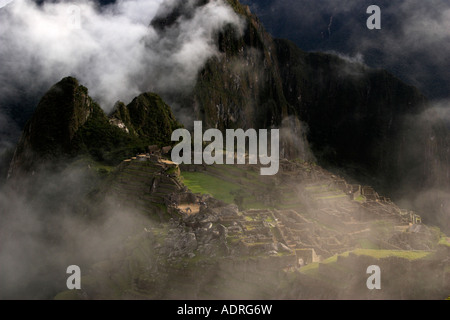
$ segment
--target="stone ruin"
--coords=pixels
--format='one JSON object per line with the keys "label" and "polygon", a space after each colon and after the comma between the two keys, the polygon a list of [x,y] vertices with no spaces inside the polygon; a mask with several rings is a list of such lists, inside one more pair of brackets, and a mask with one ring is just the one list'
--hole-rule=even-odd
{"label": "stone ruin", "polygon": [[[257,200],[273,208],[246,210],[240,211],[236,205],[228,204],[207,195],[194,194],[186,189],[179,180],[179,167],[170,161],[164,160],[152,149],[154,153],[142,154],[124,161],[118,181],[119,185],[112,186],[117,193],[149,212],[157,212],[161,222],[169,222],[167,238],[160,249],[174,259],[192,258],[197,255],[232,257],[265,257],[271,259],[284,268],[296,268],[359,247],[361,239],[369,239],[381,247],[397,248],[381,239],[371,239],[369,227],[371,222],[378,220],[390,221],[397,226],[415,225],[421,222],[420,216],[415,213],[400,209],[386,198],[379,196],[373,188],[366,186],[347,184],[345,180],[319,167],[310,164],[281,161],[281,177],[271,177],[265,182],[269,187],[277,184],[296,191],[302,203],[309,203],[310,207],[306,213],[301,209],[275,209],[279,199],[270,199],[265,191],[254,195]],[[181,166],[185,171],[204,171],[208,174],[208,166],[198,165]],[[353,201],[361,196],[365,196],[363,201]],[[295,175],[289,172],[294,169]]]}
{"label": "stone ruin", "polygon": [[363,186],[365,187],[362,187],[361,194],[367,199],[365,200],[371,201],[375,201],[379,200],[379,196],[377,192],[371,187],[367,186]]}

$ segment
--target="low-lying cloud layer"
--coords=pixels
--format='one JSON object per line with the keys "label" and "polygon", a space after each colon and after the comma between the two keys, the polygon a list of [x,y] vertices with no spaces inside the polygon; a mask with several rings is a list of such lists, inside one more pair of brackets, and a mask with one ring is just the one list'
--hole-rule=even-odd
{"label": "low-lying cloud layer", "polygon": [[[218,53],[213,36],[226,24],[241,26],[241,22],[232,9],[220,0],[214,0],[196,10],[188,17],[181,17],[172,27],[160,33],[149,24],[158,13],[162,0],[120,0],[113,4],[101,7],[91,0],[46,2],[39,6],[30,0],[16,0],[0,11],[0,62],[2,66],[0,73],[0,96],[7,97],[15,94],[18,86],[34,91],[36,85],[40,89],[43,83],[48,86],[65,76],[71,75],[76,77],[89,88],[93,96],[100,101],[104,109],[109,110],[117,99],[127,101],[143,91],[178,93],[189,89],[194,83],[198,70],[203,66],[207,59]],[[164,6],[165,10],[177,5],[179,1],[167,1]],[[197,1],[190,1],[192,9]]]}
{"label": "low-lying cloud layer", "polygon": [[426,223],[438,225],[448,234],[450,231],[450,210],[448,205],[450,196],[450,100],[440,100],[432,103],[429,108],[417,115],[411,116],[405,120],[410,129],[410,142],[408,146],[410,154],[422,159],[425,165],[420,168],[425,171],[427,180],[423,182],[421,189],[414,188],[408,182],[413,177],[418,174],[414,172],[404,177],[405,183],[402,191],[403,197],[398,201],[402,206],[413,208],[421,213],[426,219]]}
{"label": "low-lying cloud layer", "polygon": [[[446,206],[448,195],[450,164],[449,142],[450,130],[449,104],[450,88],[450,62],[448,58],[450,50],[450,0],[432,0],[428,1],[412,0],[405,1],[373,0],[323,0],[319,1],[301,0],[267,0],[263,1],[241,0],[250,6],[253,12],[260,17],[265,26],[275,37],[292,39],[300,48],[309,51],[324,51],[335,54],[350,62],[363,63],[371,67],[384,68],[407,82],[419,88],[430,100],[429,108],[419,115],[406,117],[407,130],[403,135],[407,141],[400,142],[405,148],[404,159],[424,159],[414,170],[405,174],[403,183],[396,198],[402,205],[418,211],[424,216],[427,223],[440,225],[448,232],[450,226],[449,213]],[[369,16],[365,10],[371,5],[378,5],[381,10],[381,30],[369,30],[365,24]],[[359,68],[354,64],[350,64],[341,73],[357,76]],[[419,177],[428,180],[417,183]]]}
{"label": "low-lying cloud layer", "polygon": [[109,254],[118,252],[126,237],[142,230],[151,223],[143,215],[139,215],[132,209],[120,206],[111,198],[101,198],[95,203],[87,201],[86,195],[98,179],[97,175],[85,166],[72,166],[64,168],[65,164],[53,163],[52,168],[42,168],[41,172],[32,177],[25,177],[14,183],[14,189],[10,185],[0,190],[0,270],[0,299],[52,299],[58,292],[66,290],[66,267],[74,264],[81,267],[82,276],[86,275],[88,268],[93,262],[108,258]]}
{"label": "low-lying cloud layer", "polygon": [[[3,176],[10,152],[20,136],[20,131],[30,117],[40,98],[52,85],[67,76],[73,76],[90,89],[90,95],[96,99],[107,113],[118,99],[127,103],[140,93],[150,91],[160,94],[170,104],[171,95],[184,94],[194,86],[197,73],[207,60],[218,53],[215,35],[226,25],[231,24],[239,30],[243,30],[243,22],[223,0],[213,0],[198,8],[199,0],[190,0],[182,5],[186,11],[175,23],[162,30],[153,28],[150,23],[154,17],[163,15],[183,2],[179,0],[174,1],[152,0],[119,0],[107,5],[99,6],[95,0],[79,0],[41,1],[40,5],[31,0],[15,0],[11,2],[0,2],[5,6],[0,8],[0,155],[0,172]],[[192,114],[180,111],[180,106],[172,105],[179,121],[190,122]]]}
{"label": "low-lying cloud layer", "polygon": [[[16,143],[21,130],[15,122],[25,121],[25,108],[36,105],[40,97],[52,84],[69,75],[77,77],[107,112],[117,100],[129,101],[142,92],[151,91],[167,96],[186,93],[194,85],[197,74],[207,60],[218,53],[215,36],[226,25],[231,24],[242,30],[243,24],[234,11],[221,0],[213,0],[194,10],[199,1],[191,0],[183,6],[192,12],[179,17],[177,21],[164,29],[151,27],[150,23],[155,16],[163,15],[181,2],[161,0],[119,0],[112,4],[100,7],[93,0],[67,1],[46,1],[39,5],[30,0],[15,0],[10,3],[0,1],[0,157]],[[85,172],[71,169],[55,173],[44,171],[39,182],[42,187],[31,190],[24,184],[21,189],[30,193],[30,197],[7,187],[0,191],[0,264],[2,272],[0,276],[0,298],[48,298],[64,288],[65,269],[68,265],[90,261],[90,257],[107,254],[109,249],[117,246],[123,226],[135,226],[137,219],[129,210],[116,207],[113,201],[106,201],[100,211],[105,212],[107,218],[90,226],[82,215],[85,210],[79,202],[85,195],[81,194],[92,182]]]}

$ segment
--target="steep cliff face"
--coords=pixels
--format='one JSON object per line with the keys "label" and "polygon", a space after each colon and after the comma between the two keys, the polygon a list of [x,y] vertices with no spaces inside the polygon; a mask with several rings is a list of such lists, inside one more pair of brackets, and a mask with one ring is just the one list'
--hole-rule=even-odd
{"label": "steep cliff face", "polygon": [[[237,1],[231,0],[227,1],[245,22],[244,32],[230,27],[217,34],[217,42],[220,54],[209,60],[198,76],[196,85],[191,95],[179,99],[178,103],[195,112],[196,118],[204,121],[204,127],[214,127],[223,130],[227,128],[260,128],[285,127],[286,131],[305,136],[308,140],[302,139],[291,141],[282,138],[284,156],[291,158],[307,156],[303,146],[310,144],[319,163],[337,168],[388,191],[395,190],[402,176],[415,174],[414,183],[419,184],[424,180],[423,152],[426,145],[416,146],[411,132],[415,129],[405,122],[405,117],[416,114],[425,108],[425,97],[415,88],[405,84],[387,72],[373,69],[327,54],[303,52],[290,41],[274,39],[266,32],[257,17]],[[169,11],[157,21],[171,21]],[[184,10],[178,10],[177,14],[182,15]]]}
{"label": "steep cliff face", "polygon": [[128,129],[136,135],[145,140],[156,142],[159,144],[169,145],[171,143],[170,139],[172,131],[182,126],[177,121],[170,108],[157,94],[151,93],[143,93],[134,99],[131,103],[126,106],[120,103],[116,105],[116,109],[112,113],[111,118],[115,118],[121,120]]}
{"label": "steep cliff face", "polygon": [[[223,130],[227,128],[283,128],[281,147],[283,157],[293,158],[298,157],[309,159],[309,145],[321,164],[342,169],[388,191],[395,188],[403,175],[415,177],[413,183],[420,184],[427,173],[424,157],[424,148],[429,142],[425,139],[415,140],[411,123],[404,123],[405,116],[421,112],[426,100],[416,89],[403,83],[386,72],[375,70],[325,54],[304,52],[286,40],[274,40],[264,29],[258,18],[236,0],[227,1],[245,23],[243,31],[228,25],[216,38],[219,54],[208,61],[204,68],[199,72],[194,90],[186,96],[170,98],[197,119],[203,120],[204,128],[213,127]],[[27,126],[11,166],[11,172],[18,166],[29,168],[35,157],[51,158],[53,154],[73,154],[84,150],[98,159],[109,161],[137,150],[150,143],[169,144],[170,133],[179,126],[169,108],[157,95],[143,94],[127,105],[119,102],[110,118],[106,117],[82,88],[72,79],[58,84],[42,100],[36,114]],[[209,1],[199,0],[187,3],[182,1],[162,9],[151,24],[161,32]],[[415,141],[420,142],[419,146],[411,148]]]}
{"label": "steep cliff face", "polygon": [[[245,28],[242,29],[229,25],[216,35],[216,43],[219,54],[210,59],[199,73],[195,86],[191,93],[183,96],[164,97],[185,109],[180,112],[188,113],[190,117],[204,122],[204,128],[216,128],[223,130],[230,128],[256,129],[278,127],[282,127],[281,155],[292,158],[299,157],[310,160],[311,154],[302,147],[308,144],[304,138],[305,129],[295,115],[292,119],[288,116],[295,114],[295,110],[288,104],[283,93],[282,80],[277,63],[275,43],[270,35],[266,33],[258,18],[251,14],[248,7],[242,5],[237,1],[232,0],[227,1],[236,13],[240,16]],[[176,5],[163,9],[151,23],[161,34],[167,30],[179,19],[189,18],[189,12],[186,8],[187,4],[179,0]],[[190,1],[189,7],[200,7],[209,1]],[[193,123],[183,123],[189,128]]]}
{"label": "steep cliff face", "polygon": [[[419,114],[425,107],[425,97],[415,88],[405,84],[386,71],[370,69],[362,65],[343,60],[336,56],[317,53],[306,53],[297,48],[293,43],[285,40],[275,40],[280,70],[282,76],[284,93],[289,103],[294,107],[300,118],[309,125],[308,139],[316,155],[324,164],[342,168],[356,168],[356,172],[375,177],[373,182],[382,185],[390,185],[397,182],[411,170],[420,166],[424,159],[419,152],[420,147],[410,140],[412,127],[405,121],[408,117]],[[414,150],[410,147],[409,142],[414,146]]]}
{"label": "steep cliff face", "polygon": [[277,63],[275,42],[265,31],[259,20],[237,1],[228,1],[245,21],[246,27],[243,34],[232,28],[228,28],[218,35],[218,45],[221,55],[210,60],[198,76],[198,80],[191,99],[197,114],[208,126],[218,128],[222,130],[226,128],[269,128],[273,126],[280,126],[283,119],[292,113],[283,93],[282,83]]}
{"label": "steep cliff face", "polygon": [[31,172],[41,164],[60,159],[69,159],[82,155],[87,155],[97,161],[113,165],[138,152],[143,152],[149,144],[169,145],[172,131],[181,126],[176,120],[169,106],[156,94],[145,93],[136,98],[127,106],[120,102],[116,104],[115,110],[110,117],[105,114],[98,104],[89,97],[87,88],[81,86],[75,78],[68,77],[63,79],[49,90],[40,101],[32,118],[26,125],[10,166],[9,176],[15,176],[24,173]]}
{"label": "steep cliff face", "polygon": [[28,171],[36,164],[55,157],[62,154],[67,154],[71,152],[73,140],[77,132],[86,122],[92,113],[94,108],[94,104],[92,100],[88,95],[87,89],[79,84],[75,78],[68,77],[53,86],[44,96],[39,103],[35,112],[32,118],[26,125],[19,143],[16,149],[10,168],[9,175],[12,175],[21,170]]}

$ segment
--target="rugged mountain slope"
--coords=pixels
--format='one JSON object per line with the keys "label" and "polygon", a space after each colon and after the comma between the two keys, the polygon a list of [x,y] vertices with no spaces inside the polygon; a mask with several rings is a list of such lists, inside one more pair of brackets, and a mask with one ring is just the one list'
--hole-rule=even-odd
{"label": "rugged mountain slope", "polygon": [[[83,213],[81,232],[71,235],[69,250],[59,256],[62,264],[76,256],[86,273],[82,280],[83,292],[62,292],[56,298],[165,298],[336,298],[343,295],[349,298],[366,297],[353,289],[363,282],[364,272],[358,273],[367,260],[356,258],[348,252],[371,257],[369,262],[382,264],[387,270],[406,269],[401,278],[405,281],[413,277],[417,269],[425,267],[433,271],[424,275],[437,288],[420,293],[425,283],[420,281],[410,284],[411,292],[397,291],[393,285],[380,296],[384,298],[442,297],[447,294],[448,262],[448,239],[435,228],[422,225],[418,215],[401,209],[385,197],[381,197],[371,188],[351,184],[310,162],[281,160],[279,174],[272,177],[259,176],[259,166],[183,166],[181,177],[178,166],[155,155],[141,155],[122,162],[97,188],[95,193],[84,191],[90,185],[84,181],[64,192],[55,192],[73,183],[67,181],[61,184],[60,177],[70,177],[76,168],[70,164],[60,176],[56,172],[50,190],[46,185],[46,176],[37,174],[44,197],[36,197],[37,193],[29,192],[33,206],[40,202],[50,203],[42,213],[42,217],[59,217],[48,213],[73,208],[68,214]],[[52,88],[43,99],[28,127],[37,128],[54,125],[45,116],[47,112],[58,114],[58,102],[66,102],[69,115],[64,119],[67,127],[57,132],[69,132],[63,137],[44,136],[54,149],[42,148],[35,130],[31,129],[32,138],[24,132],[22,150],[15,156],[20,160],[26,149],[35,157],[30,159],[52,165],[54,159],[83,154],[99,159],[120,149],[120,142],[149,142],[150,137],[167,137],[168,133],[157,135],[176,124],[167,107],[155,94],[142,94],[127,106],[119,102],[109,119],[73,78],[66,78]],[[46,239],[64,239],[64,233],[50,223],[42,234]],[[64,290],[65,281],[58,279],[48,285],[45,292],[58,292]],[[86,249],[86,241],[90,250],[102,254],[77,257],[73,248]],[[92,172],[91,167],[85,165],[78,170]],[[90,242],[94,234],[103,241]],[[78,102],[76,92],[86,93]],[[191,193],[187,188],[200,189],[198,194]],[[349,260],[337,258],[337,254],[349,256]],[[321,279],[325,274],[329,280],[324,284]],[[297,286],[309,289],[299,292]],[[387,277],[397,277],[392,271]],[[349,282],[342,286],[342,278]],[[151,114],[155,110],[161,114]]]}
{"label": "rugged mountain slope", "polygon": [[105,114],[98,104],[89,97],[87,88],[81,86],[75,78],[68,77],[63,79],[49,90],[40,101],[32,118],[26,125],[10,166],[9,175],[14,176],[22,172],[31,172],[41,164],[62,158],[67,159],[82,155],[87,155],[97,161],[109,164],[116,164],[126,158],[139,152],[145,151],[148,145],[157,144],[161,146],[170,144],[170,138],[172,131],[181,126],[175,119],[169,106],[164,103],[158,95],[150,93],[145,93],[136,98],[127,106],[118,101],[115,112],[109,117]]}
{"label": "rugged mountain slope", "polygon": [[172,131],[181,127],[175,118],[170,108],[157,94],[151,93],[144,93],[133,99],[131,103],[126,106],[122,103],[118,102],[115,109],[109,118],[120,120],[130,132],[145,140],[152,141],[159,144],[163,144],[167,145],[171,143],[170,138]]}
{"label": "rugged mountain slope", "polygon": [[31,120],[26,124],[20,141],[16,149],[15,154],[10,169],[10,174],[14,175],[18,170],[29,171],[32,167],[40,162],[53,158],[62,154],[67,154],[71,152],[73,140],[76,133],[88,120],[94,109],[93,101],[88,96],[87,89],[79,85],[75,78],[65,78],[59,83],[51,88],[41,100]]}
{"label": "rugged mountain slope", "polygon": [[[307,139],[320,163],[330,167],[338,167],[389,192],[395,190],[406,175],[414,178],[409,184],[420,185],[428,172],[424,157],[427,141],[411,134],[412,128],[405,125],[405,117],[419,112],[425,108],[425,98],[413,87],[407,85],[385,71],[372,69],[326,54],[304,52],[288,41],[273,39],[265,30],[258,18],[236,0],[227,1],[247,24],[242,34],[231,26],[216,36],[221,55],[211,59],[199,74],[195,88],[191,95],[179,98],[178,104],[195,111],[197,118],[203,120],[207,126],[221,128],[259,128],[282,127],[296,135],[307,134]],[[154,19],[161,29],[169,28],[175,17],[183,16],[183,10],[173,9]],[[307,156],[291,144],[285,157]],[[283,122],[287,117],[297,119],[301,122]],[[205,1],[196,1],[197,5],[202,5]]]}
{"label": "rugged mountain slope", "polygon": [[272,38],[265,31],[258,19],[252,15],[249,10],[237,1],[229,1],[237,13],[241,15],[246,23],[246,27],[242,35],[236,30],[230,27],[217,36],[217,40],[221,56],[211,59],[199,74],[197,84],[192,95],[192,103],[198,115],[209,126],[221,129],[238,127],[245,128],[269,128],[273,126],[280,126],[283,119],[294,112],[289,106],[283,93],[282,81],[276,59],[276,48]]}
{"label": "rugged mountain slope", "polygon": [[[284,93],[288,101],[298,113],[300,118],[308,124],[309,128],[308,138],[317,157],[326,165],[341,168],[358,168],[353,174],[363,173],[374,178],[371,182],[392,193],[388,186],[393,186],[408,175],[414,174],[417,179],[416,184],[420,185],[425,178],[418,168],[423,166],[425,145],[418,145],[413,142],[412,127],[406,126],[406,117],[419,114],[425,107],[425,98],[416,88],[406,85],[384,70],[375,70],[326,54],[303,52],[292,43],[284,40],[276,40],[279,63],[283,81]],[[413,154],[413,149],[418,151]]]}
{"label": "rugged mountain slope", "polygon": [[[63,292],[57,298],[308,298],[371,297],[364,287],[367,264],[380,264],[389,272],[386,278],[398,280],[380,298],[441,298],[448,293],[448,239],[435,228],[420,224],[420,216],[401,209],[386,197],[380,197],[372,188],[351,184],[311,162],[282,160],[280,173],[274,177],[260,177],[256,166],[185,166],[180,177],[177,165],[149,153],[123,161],[103,182],[94,195],[66,190],[67,198],[57,196],[63,205],[42,209],[42,216],[57,216],[70,202],[83,203],[90,219],[83,225],[68,240],[73,243],[60,261],[64,268],[76,260],[78,251],[97,252],[79,260],[83,268],[82,291]],[[421,106],[409,105],[409,97],[420,100],[420,94],[383,72],[371,71],[327,55],[303,53],[286,42],[272,40],[256,19],[236,1],[228,1],[250,23],[243,35],[230,28],[217,37],[222,56],[212,59],[201,73],[195,91],[185,100],[208,126],[222,128],[283,126],[283,120],[288,119],[288,129],[302,133],[301,120],[313,125],[308,138],[323,162],[336,163],[341,152],[353,152],[340,138],[353,137],[352,143],[364,154],[352,153],[351,164],[361,169],[374,168],[371,174],[381,178],[386,153],[396,156],[393,144],[402,137],[396,130],[403,112],[415,112]],[[33,171],[40,162],[53,166],[52,160],[87,155],[100,162],[114,164],[152,144],[164,144],[178,125],[169,108],[157,95],[147,93],[140,95],[127,106],[119,102],[109,118],[89,97],[87,90],[72,78],[65,78],[46,94],[26,128],[11,165],[11,175],[19,177],[20,171]],[[53,178],[49,189],[44,176],[41,185],[46,194],[43,203],[55,202],[55,189],[64,189],[59,177],[71,177],[71,165],[66,172]],[[44,224],[42,235],[51,243],[67,237],[65,224],[50,225]],[[161,30],[173,23],[184,10],[180,10],[159,21]],[[402,282],[414,278],[418,269],[426,279],[404,287]],[[65,282],[58,279],[48,291],[65,290]],[[381,154],[369,154],[374,146],[380,147]],[[30,207],[43,200],[31,193],[34,197]],[[396,285],[408,289],[407,293],[396,291]],[[7,240],[18,240],[10,230]],[[87,188],[83,181],[73,189]],[[80,170],[91,171],[91,167],[84,164]],[[391,112],[388,122],[381,114]],[[370,129],[358,127],[359,120]],[[437,286],[430,291],[425,283]],[[374,138],[363,135],[374,131]],[[353,133],[348,126],[357,126]],[[359,259],[359,255],[371,257]]]}
{"label": "rugged mountain slope", "polygon": [[[413,43],[406,41],[405,37],[400,36],[406,28],[415,26],[420,29],[420,21],[414,17],[414,12],[421,12],[422,20],[426,17],[435,20],[438,15],[433,14],[448,11],[449,5],[445,1],[439,0],[432,4],[421,1],[410,1],[408,6],[399,8],[399,3],[386,0],[380,0],[375,3],[382,9],[382,29],[389,32],[372,32],[367,29],[366,22],[369,16],[365,10],[375,2],[369,0],[363,0],[350,2],[338,7],[333,1],[323,1],[319,4],[306,0],[287,1],[271,0],[241,0],[241,2],[250,6],[252,10],[261,20],[272,35],[278,38],[284,38],[292,40],[301,48],[307,51],[334,52],[340,52],[352,55],[361,54],[368,65],[389,70],[404,81],[415,85],[431,99],[448,99],[450,89],[449,74],[445,71],[450,67],[448,63],[436,58],[434,51],[441,52],[447,52],[447,41],[436,41],[428,39],[425,31],[415,38],[432,42],[433,46],[424,46],[418,50]],[[396,43],[393,47],[386,43]]]}

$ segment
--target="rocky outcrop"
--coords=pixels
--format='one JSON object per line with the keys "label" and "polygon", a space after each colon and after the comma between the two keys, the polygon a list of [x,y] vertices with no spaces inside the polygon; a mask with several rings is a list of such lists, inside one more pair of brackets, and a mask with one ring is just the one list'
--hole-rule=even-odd
{"label": "rocky outcrop", "polygon": [[157,94],[151,93],[144,93],[133,99],[131,103],[126,106],[121,102],[116,103],[115,107],[110,116],[111,119],[114,119],[119,127],[123,125],[122,129],[127,130],[131,133],[138,136],[142,140],[148,141],[148,145],[153,144],[164,146],[172,144],[170,139],[172,132],[177,129],[182,127],[177,121],[170,108]]}
{"label": "rocky outcrop", "polygon": [[230,27],[218,35],[217,42],[221,55],[210,60],[203,69],[198,76],[197,83],[191,98],[191,104],[199,118],[203,120],[207,126],[221,129],[232,128],[269,128],[273,126],[280,126],[283,119],[293,112],[287,102],[283,93],[281,77],[277,63],[275,42],[265,31],[259,20],[237,1],[228,1],[233,7],[244,19],[246,27],[242,36],[238,31]]}
{"label": "rocky outcrop", "polygon": [[[407,181],[411,185],[420,186],[428,175],[425,153],[428,142],[418,140],[411,136],[414,128],[405,118],[420,113],[425,107],[425,98],[417,89],[404,83],[385,71],[372,69],[329,54],[303,52],[289,41],[274,39],[267,33],[258,18],[236,0],[227,1],[246,24],[243,33],[231,27],[225,28],[216,38],[220,54],[209,60],[198,76],[196,85],[191,95],[178,98],[178,104],[195,111],[196,118],[204,121],[204,125],[222,130],[229,128],[261,128],[284,127],[289,134],[282,135],[283,156],[290,158],[301,157],[309,160],[308,151],[310,146],[319,163],[328,167],[338,168],[347,174],[392,194],[396,191],[404,178],[414,176],[413,181]],[[181,8],[167,12],[155,20],[162,26],[187,12]],[[207,1],[198,1],[199,5]],[[292,140],[293,135],[299,139]]]}
{"label": "rocky outcrop", "polygon": [[46,160],[50,160],[62,155],[71,153],[73,146],[74,137],[78,131],[87,121],[93,112],[95,106],[93,101],[88,95],[87,89],[79,84],[75,78],[68,77],[53,86],[44,96],[39,103],[37,108],[32,118],[26,125],[10,166],[9,176],[14,175],[21,171],[28,172],[36,165]]}
{"label": "rocky outcrop", "polygon": [[364,175],[371,177],[376,184],[386,190],[388,186],[394,186],[413,169],[423,167],[424,157],[420,152],[412,153],[412,149],[425,151],[425,146],[410,142],[412,129],[406,122],[407,118],[420,113],[425,107],[425,97],[415,88],[404,83],[385,71],[371,69],[359,64],[345,61],[335,56],[327,54],[303,52],[292,43],[285,40],[275,40],[279,65],[283,81],[284,95],[299,115],[300,119],[308,124],[308,139],[316,156],[322,164],[345,169],[352,167],[357,169],[351,173],[360,179]]}
{"label": "rocky outcrop", "polygon": [[91,157],[96,161],[103,162],[112,165],[116,165],[126,158],[146,150],[149,145],[157,144],[161,146],[169,145],[172,131],[181,126],[176,120],[170,108],[158,95],[151,93],[144,93],[137,97],[127,106],[120,102],[116,104],[115,109],[109,118],[100,107],[88,94],[88,89],[80,85],[76,78],[66,77],[56,84],[47,92],[41,100],[32,118],[26,125],[10,166],[9,177],[20,176],[21,172],[25,174],[34,171],[41,165],[63,159],[71,159],[81,155]]}

